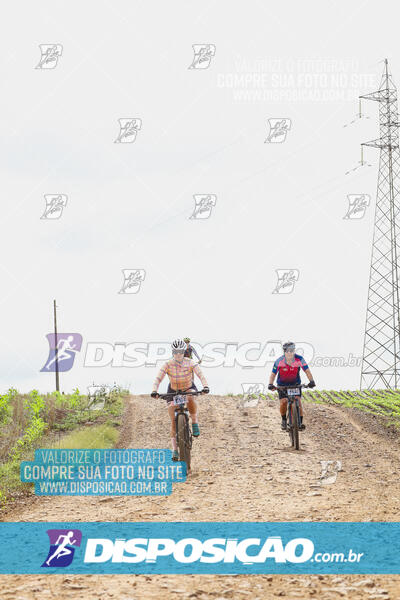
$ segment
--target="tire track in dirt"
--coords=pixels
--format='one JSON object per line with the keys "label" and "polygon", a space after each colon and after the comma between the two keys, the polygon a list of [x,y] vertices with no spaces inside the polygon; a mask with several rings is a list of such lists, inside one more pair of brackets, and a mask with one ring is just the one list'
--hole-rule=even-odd
{"label": "tire track in dirt", "polygon": [[[261,401],[255,408],[239,409],[237,400],[229,397],[207,396],[199,399],[201,435],[193,444],[193,474],[186,483],[174,484],[173,494],[165,497],[77,498],[37,498],[18,505],[5,518],[9,521],[344,521],[397,521],[400,513],[400,490],[397,477],[400,471],[399,446],[375,431],[371,431],[340,408],[317,404],[305,404],[307,430],[301,436],[301,449],[298,453],[290,448],[288,434],[281,432],[277,401]],[[67,593],[68,598],[167,598],[271,598],[284,595],[289,598],[335,598],[351,594],[352,598],[400,598],[400,576],[292,576],[288,575],[220,576],[159,575],[151,576],[60,576],[55,577],[33,576],[0,576],[0,598],[58,598]],[[141,448],[169,447],[169,419],[164,405],[145,396],[130,397],[121,436],[126,447]],[[343,465],[334,485],[314,487],[320,475],[320,460],[340,460]]]}

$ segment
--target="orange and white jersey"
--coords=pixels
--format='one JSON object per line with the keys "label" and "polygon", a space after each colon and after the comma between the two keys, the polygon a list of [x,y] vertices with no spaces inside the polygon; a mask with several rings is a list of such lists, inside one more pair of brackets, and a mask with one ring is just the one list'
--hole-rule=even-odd
{"label": "orange and white jersey", "polygon": [[192,360],[188,358],[183,358],[182,362],[178,362],[174,358],[170,358],[161,368],[154,382],[153,390],[157,391],[159,386],[165,375],[169,376],[171,388],[174,390],[178,390],[182,391],[190,388],[193,381],[193,373],[197,374],[204,388],[209,386],[199,366]]}

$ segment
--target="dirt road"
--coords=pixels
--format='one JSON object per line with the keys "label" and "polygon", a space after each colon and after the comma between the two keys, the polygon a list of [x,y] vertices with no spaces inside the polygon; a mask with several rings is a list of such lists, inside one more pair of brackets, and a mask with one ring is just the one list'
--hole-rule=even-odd
{"label": "dirt road", "polygon": [[[237,398],[211,396],[200,399],[201,437],[193,442],[193,474],[188,482],[174,485],[173,494],[167,497],[59,498],[30,499],[16,507],[5,516],[6,521],[323,521],[398,521],[400,513],[400,457],[398,440],[385,434],[369,417],[359,418],[346,409],[317,404],[306,404],[306,431],[301,435],[302,449],[299,453],[289,449],[287,434],[279,430],[280,421],[276,402],[267,399],[251,409],[239,407]],[[400,576],[294,576],[290,575],[218,576],[161,575],[151,576],[0,576],[0,599],[25,600],[51,598],[121,599],[128,600],[147,598],[172,599],[272,598],[276,597],[332,599],[349,596],[353,599],[400,598]],[[144,448],[169,447],[168,415],[159,408],[163,405],[144,396],[133,396],[128,402],[121,447]],[[342,467],[334,484],[316,487],[321,471],[321,460],[341,461]]]}

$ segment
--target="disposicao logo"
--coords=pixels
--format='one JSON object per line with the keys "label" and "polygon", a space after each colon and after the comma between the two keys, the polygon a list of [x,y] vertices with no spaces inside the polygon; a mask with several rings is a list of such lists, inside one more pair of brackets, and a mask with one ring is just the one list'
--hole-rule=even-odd
{"label": "disposicao logo", "polygon": [[[236,560],[245,564],[264,563],[268,558],[272,559],[277,563],[300,563],[308,561],[312,557],[314,550],[314,544],[310,539],[304,538],[291,539],[284,547],[280,536],[271,536],[264,540],[257,538],[248,538],[243,540],[224,538],[210,538],[203,541],[196,538],[184,538],[177,541],[170,538],[145,538],[119,539],[89,538],[86,545],[84,563],[103,563],[112,559],[112,563],[155,563],[159,557],[170,557],[178,563],[192,563],[196,562],[207,563],[232,563]],[[256,553],[247,554],[249,547],[255,547]]]}
{"label": "disposicao logo", "polygon": [[[335,528],[329,523],[304,524],[300,523],[265,524],[261,523],[48,523],[53,529],[46,530],[51,545],[44,562],[34,560],[37,566],[24,572],[43,572],[42,568],[69,568],[70,573],[180,573],[184,572],[199,573],[301,573],[364,573],[399,573],[398,555],[400,551],[400,542],[394,545],[397,551],[394,558],[376,532],[383,531],[385,541],[389,536],[389,524],[376,523],[376,527],[366,528],[366,523],[339,523]],[[29,535],[29,545],[24,550],[31,560],[36,556],[40,541],[40,554],[44,556],[43,535]],[[23,540],[27,539],[26,532],[21,533],[21,524],[12,524],[20,530],[18,537]],[[6,557],[10,565],[15,564],[12,548]],[[0,572],[8,572],[4,567],[5,561],[0,559]],[[31,532],[35,526],[38,531],[41,524],[29,524]],[[400,533],[400,523],[396,523],[395,533]],[[265,535],[267,525],[272,535]],[[296,535],[296,531],[303,531],[305,535]],[[277,534],[280,528],[283,535]]]}
{"label": "disposicao logo", "polygon": [[70,565],[74,557],[75,548],[80,546],[82,539],[82,531],[75,529],[48,529],[47,533],[49,537],[50,546],[47,557],[41,567],[65,567]]}

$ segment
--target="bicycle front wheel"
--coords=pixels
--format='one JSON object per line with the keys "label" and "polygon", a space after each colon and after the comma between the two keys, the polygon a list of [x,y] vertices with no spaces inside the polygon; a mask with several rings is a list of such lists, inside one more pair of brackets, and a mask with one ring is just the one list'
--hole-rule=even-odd
{"label": "bicycle front wheel", "polygon": [[177,421],[177,428],[178,442],[180,461],[186,462],[187,468],[187,475],[190,470],[190,459],[189,430],[189,425],[186,418],[184,414],[179,414]]}
{"label": "bicycle front wheel", "polygon": [[293,426],[290,422],[289,425],[289,435],[291,443],[291,445],[293,448],[295,443],[294,441]]}
{"label": "bicycle front wheel", "polygon": [[287,413],[286,417],[287,421],[287,429],[291,443],[291,446],[294,447],[293,423],[292,416],[292,404],[290,401],[287,408]]}
{"label": "bicycle front wheel", "polygon": [[292,446],[297,450],[299,450],[299,420],[298,416],[299,412],[298,404],[294,402],[292,405],[292,441],[293,439]]}

